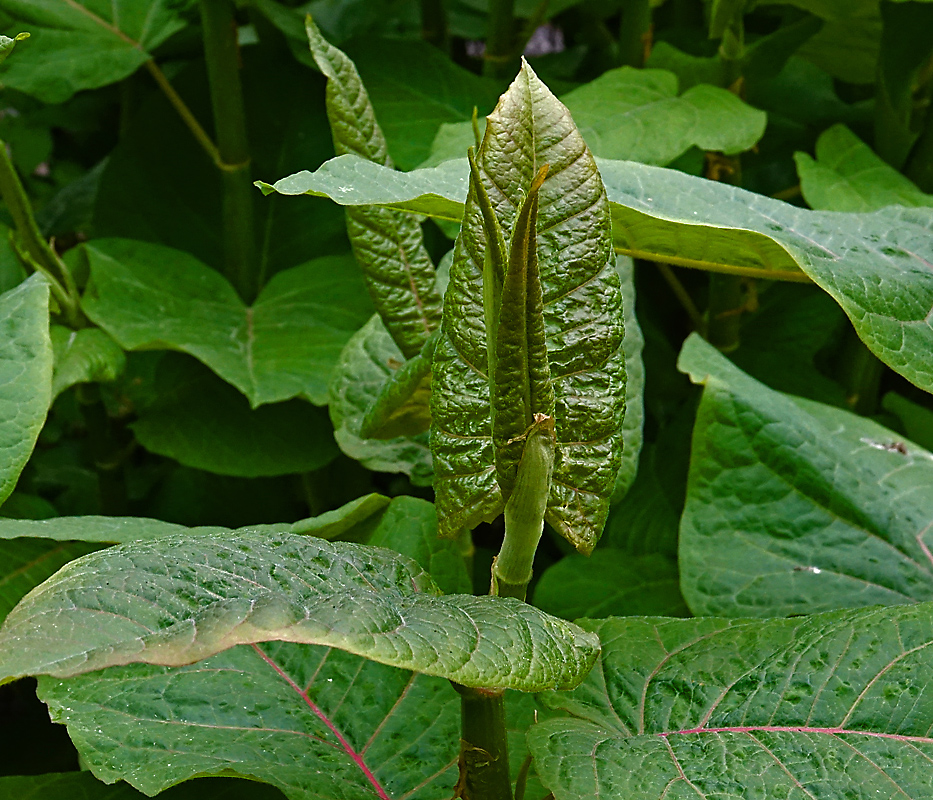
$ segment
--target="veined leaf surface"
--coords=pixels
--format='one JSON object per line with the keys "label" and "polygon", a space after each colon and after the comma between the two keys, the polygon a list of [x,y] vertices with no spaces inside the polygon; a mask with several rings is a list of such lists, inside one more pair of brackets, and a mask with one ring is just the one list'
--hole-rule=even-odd
{"label": "veined leaf surface", "polygon": [[583,621],[584,628],[598,632],[603,645],[601,664],[575,692],[544,694],[545,704],[569,712],[570,717],[547,720],[529,730],[529,741],[539,776],[557,800],[609,797],[643,800],[710,798],[793,799],[894,798],[925,800],[933,791],[933,737],[933,697],[925,689],[933,676],[933,605],[924,605],[840,611],[786,620],[752,620],[633,618]]}
{"label": "veined leaf surface", "polygon": [[[376,207],[355,207],[346,209],[348,234],[356,257],[362,268],[375,305],[387,329],[406,358],[415,356],[441,320],[441,298],[435,287],[435,269],[424,246],[420,222],[409,215]],[[327,79],[327,112],[333,136],[335,151],[338,155],[352,153],[384,166],[392,167],[386,143],[368,96],[354,64],[343,52],[329,44],[309,17],[306,24],[312,55]]]}
{"label": "veined leaf surface", "polygon": [[[806,210],[734,187],[669,170],[628,162],[597,160],[612,211],[613,247],[622,254],[679,265],[764,278],[814,281],[840,304],[864,342],[882,361],[921,388],[933,392],[933,328],[930,321],[933,296],[933,208],[888,208],[871,213],[843,213]],[[308,193],[327,196],[341,204],[375,204],[457,220],[467,191],[467,163],[447,162],[439,167],[399,175],[346,155],[326,163],[317,173],[298,173],[275,184],[283,193]]]}
{"label": "veined leaf surface", "polygon": [[126,360],[125,353],[107,333],[97,328],[86,328],[74,331],[60,325],[52,325],[50,331],[54,362],[52,385],[52,393],[55,398],[67,388],[80,383],[97,382],[104,383],[116,380],[124,371]]}
{"label": "veined leaf surface", "polygon": [[[510,232],[534,177],[545,163],[550,167],[539,193],[537,245],[548,359],[555,397],[557,451],[546,519],[580,550],[590,551],[600,535],[621,456],[620,433],[625,387],[622,341],[621,292],[612,257],[606,196],[596,166],[568,113],[526,64],[489,119],[477,160],[480,176],[502,230]],[[503,503],[495,472],[492,437],[482,277],[487,240],[478,199],[471,192],[456,247],[445,302],[443,334],[435,351],[432,396],[432,447],[441,532],[451,534],[501,513]]]}
{"label": "veined leaf surface", "polygon": [[741,372],[714,348],[693,335],[685,344],[678,366],[705,386],[694,429],[686,503],[681,521],[679,560],[683,593],[694,614],[762,617],[809,613],[837,608],[933,600],[933,560],[930,533],[933,522],[933,455],[869,419],[830,406],[777,393]]}
{"label": "veined leaf surface", "polygon": [[190,664],[235,646],[274,640],[333,646],[382,663],[451,679],[465,685],[537,690],[576,684],[591,666],[597,653],[595,637],[522,603],[508,599],[462,595],[440,596],[434,581],[413,561],[388,550],[285,534],[244,532],[235,534],[178,535],[120,545],[74,561],[27,596],[7,618],[0,632],[0,681],[35,673],[67,677],[115,665],[145,663],[173,666]]}

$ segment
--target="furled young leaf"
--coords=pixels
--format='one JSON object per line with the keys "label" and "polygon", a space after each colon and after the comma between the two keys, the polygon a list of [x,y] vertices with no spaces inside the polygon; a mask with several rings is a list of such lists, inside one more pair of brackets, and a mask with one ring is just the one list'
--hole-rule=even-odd
{"label": "furled young leaf", "polygon": [[557,800],[608,797],[645,800],[680,798],[881,798],[927,798],[933,790],[932,755],[933,702],[924,688],[933,677],[933,606],[927,604],[826,613],[787,620],[732,621],[717,619],[614,619],[584,622],[584,627],[599,633],[603,646],[601,664],[575,692],[545,694],[546,705],[568,711],[571,716],[546,721],[530,729],[529,740],[539,777]]}
{"label": "furled young leaf", "polygon": [[597,652],[595,637],[512,599],[461,595],[440,596],[434,581],[413,561],[387,550],[292,535],[247,532],[235,534],[179,535],[121,545],[78,559],[29,595],[7,618],[0,632],[0,681],[35,673],[67,677],[111,666],[139,663],[185,666],[234,646],[273,640],[333,646],[382,663],[447,678],[469,686],[516,688],[529,691],[577,684],[592,665]]}
{"label": "furled young leaf", "polygon": [[636,556],[617,550],[601,548],[590,557],[572,553],[544,571],[535,588],[533,604],[550,614],[571,620],[588,617],[663,615],[668,616],[688,616],[689,612],[680,592],[677,566],[673,560],[657,554]]}
{"label": "furled young leaf", "polygon": [[714,349],[694,335],[686,342],[679,365],[705,387],[694,430],[687,496],[680,532],[681,589],[696,615],[779,616],[874,604],[897,604],[933,599],[933,541],[929,541],[933,511],[929,488],[933,481],[933,455],[870,420],[830,406],[781,395],[742,373]]}
{"label": "furled young leaf", "polygon": [[[354,253],[362,268],[375,305],[387,329],[406,358],[416,356],[440,321],[441,299],[435,287],[435,269],[424,245],[419,221],[409,215],[376,207],[347,208],[347,227]],[[366,91],[353,63],[345,54],[327,42],[309,17],[307,21],[307,34],[314,59],[327,78],[327,110],[337,154],[352,153],[384,166],[392,167],[385,141]]]}
{"label": "furled young leaf", "polygon": [[404,357],[390,336],[378,315],[374,315],[347,343],[336,366],[330,387],[329,410],[334,429],[334,437],[343,452],[372,470],[386,472],[404,472],[417,485],[431,485],[433,477],[431,457],[425,433],[414,437],[405,436],[389,439],[372,439],[362,437],[363,422],[394,374],[403,367]]}
{"label": "furled young leaf", "polygon": [[172,349],[190,353],[246,395],[253,407],[301,396],[321,406],[327,402],[327,384],[342,347],[372,312],[356,264],[348,257],[325,257],[279,273],[266,285],[253,305],[247,308],[220,274],[183,252],[152,244],[120,239],[102,239],[87,245],[92,281],[83,301],[84,311],[126,349]]}
{"label": "furled young leaf", "polygon": [[27,32],[23,32],[13,37],[9,37],[4,35],[0,35],[0,64],[6,61],[13,51],[17,43],[25,39],[29,38],[30,34]]}
{"label": "furled young leaf", "polygon": [[222,475],[253,477],[293,474],[318,469],[330,463],[338,454],[327,412],[298,399],[251,408],[245,397],[195,360],[180,354],[168,353],[161,359],[155,374],[156,397],[152,403],[139,410],[138,418],[131,426],[139,443],[149,451],[175,459],[185,465]]}
{"label": "furled young leaf", "polygon": [[[21,800],[142,800],[145,796],[124,782],[107,785],[96,779],[88,772],[66,772],[37,775],[0,777],[0,795]],[[227,778],[198,779],[169,789],[160,795],[161,800],[282,800],[283,794],[273,787],[250,781]]]}
{"label": "furled young leaf", "polygon": [[[933,275],[925,264],[933,260],[933,208],[887,208],[873,213],[851,214],[810,211],[734,187],[668,170],[630,162],[598,161],[612,213],[613,243],[618,253],[685,266],[776,279],[814,281],[839,303],[868,347],[890,367],[923,389],[933,392],[933,329],[927,317],[933,304]],[[402,176],[346,155],[328,163],[316,173],[299,173],[275,186],[285,193],[323,194],[342,204],[376,204],[455,220],[466,193],[467,164],[448,162],[437,168],[413,171]]]}
{"label": "furled young leaf", "polygon": [[4,71],[3,82],[9,87],[35,96],[47,103],[62,103],[78,91],[100,87],[126,78],[149,59],[152,50],[186,25],[171,0],[114,0],[111,4],[83,0],[0,0],[0,10],[31,32],[28,55],[10,60]]}
{"label": "furled young leaf", "polygon": [[48,325],[49,287],[45,279],[37,274],[0,296],[0,505],[10,495],[23,468],[31,455],[51,402],[52,354]]}
{"label": "furled young leaf", "polygon": [[50,332],[54,361],[52,384],[53,399],[70,386],[82,383],[103,383],[115,381],[124,371],[126,360],[125,353],[108,334],[97,328],[85,328],[77,331],[58,325],[52,325]]}
{"label": "furled young leaf", "polygon": [[822,133],[816,143],[816,160],[801,151],[794,155],[804,197],[811,208],[838,211],[872,211],[891,205],[916,206],[933,206],[933,195],[926,194],[907,178],[884,161],[844,125],[835,125]]}
{"label": "furled young leaf", "polygon": [[[526,64],[489,119],[477,160],[479,174],[503,231],[512,231],[521,204],[541,166],[550,165],[541,189],[537,229],[537,247],[550,375],[554,390],[557,454],[546,519],[581,550],[590,551],[601,533],[621,455],[620,432],[625,386],[622,340],[621,293],[611,254],[608,210],[603,187],[594,163],[567,112]],[[491,421],[482,273],[488,241],[475,189],[468,200],[445,300],[443,335],[435,351],[432,397],[432,448],[436,477],[435,482],[442,533],[451,534],[501,513],[503,502],[496,479]]]}

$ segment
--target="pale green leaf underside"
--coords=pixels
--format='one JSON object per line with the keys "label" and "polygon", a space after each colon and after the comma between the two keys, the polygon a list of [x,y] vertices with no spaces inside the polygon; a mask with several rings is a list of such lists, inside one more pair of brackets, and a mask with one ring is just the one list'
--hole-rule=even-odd
{"label": "pale green leaf underside", "polygon": [[548,720],[530,729],[529,738],[539,776],[557,800],[610,797],[638,800],[729,798],[748,800],[853,800],[885,797],[924,800],[933,794],[933,697],[925,690],[933,676],[933,605],[834,612],[787,620],[746,620],[634,618],[584,622],[584,626],[599,633],[603,647],[601,664],[575,692],[545,694],[546,704],[569,711],[571,718]]}
{"label": "pale green leaf underside", "polygon": [[22,53],[5,65],[3,82],[6,86],[35,96],[47,103],[62,103],[78,91],[97,88],[126,78],[148,59],[150,51],[186,25],[174,4],[161,0],[114,0],[104,3],[86,0],[0,0],[0,9],[31,33],[29,41],[22,45]]}
{"label": "pale green leaf underside", "polygon": [[[598,160],[613,216],[613,244],[617,252],[667,263],[759,277],[792,280],[813,280],[840,304],[867,345],[886,364],[923,389],[933,392],[933,330],[929,321],[933,300],[933,208],[893,208],[863,214],[810,211],[717,182],[707,181],[674,171],[628,162]],[[299,173],[275,184],[281,192],[324,195],[343,205],[372,203],[457,220],[467,188],[467,163],[450,161],[436,168],[399,175],[346,156],[327,162],[317,173]]]}
{"label": "pale green leaf underside", "polygon": [[[407,359],[416,355],[432,331],[440,324],[441,298],[435,287],[435,269],[424,246],[420,222],[409,215],[381,208],[347,208],[347,231],[357,260],[363,270],[375,306],[388,330]],[[392,167],[385,138],[378,124],[371,102],[353,62],[341,51],[327,42],[309,17],[306,26],[312,54],[321,71],[327,76],[327,113],[337,154],[353,153],[377,164]]]}
{"label": "pale green leaf underside", "polygon": [[87,246],[93,282],[82,303],[86,314],[127,349],[176,349],[193,355],[246,395],[253,407],[301,396],[320,406],[327,402],[327,383],[343,345],[371,313],[358,268],[349,257],[324,257],[279,273],[265,286],[253,306],[246,307],[225,278],[186,253],[159,245],[123,239],[103,239]]}
{"label": "pale green leaf underside", "polygon": [[616,259],[616,269],[620,276],[624,326],[624,335],[622,345],[626,374],[625,407],[621,430],[622,442],[622,456],[612,495],[612,501],[617,502],[626,494],[636,475],[643,442],[645,370],[642,356],[644,338],[635,314],[634,264],[631,258],[619,255]]}
{"label": "pale green leaf underside", "polygon": [[933,195],[924,193],[911,181],[884,161],[844,125],[838,124],[823,132],[816,142],[816,159],[798,151],[794,156],[804,198],[812,208],[848,212],[869,212],[892,205],[915,206],[933,206]]}
{"label": "pale green leaf underside", "polygon": [[409,475],[415,485],[430,485],[433,479],[432,463],[426,433],[415,437],[399,437],[388,439],[369,439],[361,437],[361,428],[364,420],[390,378],[402,367],[405,358],[387,331],[378,315],[374,315],[348,342],[341,354],[330,385],[329,410],[334,429],[334,437],[342,451],[371,470],[385,472],[402,472]]}
{"label": "pale green leaf underside", "polygon": [[125,353],[115,341],[103,330],[96,328],[85,328],[77,331],[73,331],[61,325],[53,325],[50,331],[54,362],[52,385],[52,393],[54,398],[65,390],[76,384],[94,382],[105,383],[114,381],[123,373],[126,361]]}
{"label": "pale green leaf underside", "polygon": [[933,599],[933,538],[929,537],[933,521],[933,455],[873,421],[836,408],[774,392],[742,372],[696,336],[687,340],[678,366],[705,386],[694,429],[686,503],[681,521],[679,559],[683,592],[695,615],[780,616],[875,604],[893,605]]}
{"label": "pale green leaf underside", "polygon": [[[501,228],[509,239],[519,210],[538,170],[546,163],[550,167],[539,194],[537,247],[550,377],[554,392],[557,453],[545,519],[583,552],[593,548],[602,530],[621,454],[620,432],[625,388],[621,291],[612,255],[606,194],[595,163],[567,111],[526,64],[489,118],[483,144],[476,157],[480,175]],[[432,380],[432,450],[436,477],[434,483],[442,532],[450,534],[497,515],[503,509],[493,456],[482,278],[486,238],[479,204],[471,196],[457,242],[445,301],[442,337],[435,352]]]}
{"label": "pale green leaf underside", "polygon": [[414,562],[391,551],[286,534],[245,532],[191,536],[184,534],[121,545],[77,559],[27,596],[9,616],[0,632],[0,681],[36,673],[65,677],[116,665],[143,663],[177,666],[193,663],[238,644],[276,640],[336,647],[386,664],[451,679],[465,685],[537,690],[576,684],[591,666],[597,651],[595,637],[529,606],[508,599],[460,595],[440,596],[432,579]]}
{"label": "pale green leaf underside", "polygon": [[48,318],[49,287],[44,278],[36,275],[0,296],[0,505],[10,495],[23,468],[31,455],[51,402],[52,356]]}

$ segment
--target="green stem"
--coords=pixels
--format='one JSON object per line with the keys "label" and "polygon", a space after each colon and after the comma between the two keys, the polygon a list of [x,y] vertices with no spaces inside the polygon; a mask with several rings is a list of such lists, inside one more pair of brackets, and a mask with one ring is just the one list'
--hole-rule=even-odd
{"label": "green stem", "polygon": [[623,6],[618,45],[618,62],[620,66],[643,68],[650,50],[652,31],[652,14],[650,0],[627,0]]}
{"label": "green stem", "polygon": [[871,415],[877,411],[880,382],[886,366],[872,353],[850,326],[841,359],[841,379],[846,389],[847,403],[854,412],[863,415]]}
{"label": "green stem", "polygon": [[81,327],[83,319],[79,304],[79,294],[71,273],[42,235],[35,220],[27,194],[8,154],[6,143],[0,140],[0,194],[14,222],[17,240],[17,251],[26,266],[43,274],[49,282],[54,296],[72,327]]}
{"label": "green stem", "polygon": [[513,71],[515,35],[514,0],[490,0],[487,26],[486,49],[483,71],[486,76],[498,79],[509,78]]}
{"label": "green stem", "polygon": [[504,695],[503,691],[474,689],[453,684],[461,696],[461,715],[462,725],[460,759],[460,780],[455,794],[463,800],[512,800],[512,794],[509,767]]}
{"label": "green stem", "polygon": [[421,33],[422,39],[446,53],[449,47],[448,27],[446,9],[443,0],[421,0]]}
{"label": "green stem", "polygon": [[906,176],[910,179],[924,192],[933,193],[933,110],[927,109],[924,127],[911,152],[905,171]]}
{"label": "green stem", "polygon": [[127,497],[123,465],[128,449],[120,443],[113,421],[110,417],[101,399],[98,387],[94,384],[78,385],[76,393],[80,410],[87,428],[87,443],[98,478],[101,504],[101,513],[110,516],[119,516],[126,513]]}
{"label": "green stem", "polygon": [[250,156],[239,68],[239,55],[233,3],[229,0],[200,0],[205,51],[220,162],[223,192],[223,227],[226,274],[244,301],[251,304],[258,292],[258,278],[253,203],[254,190],[251,179]]}
{"label": "green stem", "polygon": [[668,264],[658,263],[658,268],[662,276],[672,290],[691,320],[691,324],[695,330],[705,337],[707,336],[707,327],[706,322],[689,293]]}

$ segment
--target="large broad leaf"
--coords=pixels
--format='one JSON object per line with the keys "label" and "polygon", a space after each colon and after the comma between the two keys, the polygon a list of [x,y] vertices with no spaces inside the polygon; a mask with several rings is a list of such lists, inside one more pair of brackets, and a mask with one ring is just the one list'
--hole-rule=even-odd
{"label": "large broad leaf", "polygon": [[148,450],[177,460],[182,464],[222,475],[245,477],[275,476],[316,470],[330,463],[338,454],[327,412],[298,399],[251,409],[245,397],[195,360],[177,353],[168,353],[160,360],[155,375],[156,397],[150,405],[140,409],[138,418],[131,426],[139,442]]}
{"label": "large broad leaf", "polygon": [[928,538],[933,524],[933,508],[929,488],[933,483],[933,455],[868,419],[832,407],[779,394],[743,374],[710,346],[695,336],[687,340],[679,364],[695,381],[705,385],[694,431],[687,499],[680,530],[680,561],[683,593],[694,613],[730,616],[780,616],[877,603],[896,604],[933,599],[933,542]]}
{"label": "large broad leaf", "polygon": [[10,495],[23,468],[31,455],[51,402],[52,354],[48,322],[49,286],[43,277],[36,275],[0,296],[0,505]]}
{"label": "large broad leaf", "polygon": [[404,364],[404,356],[389,334],[378,315],[374,315],[347,343],[336,366],[330,387],[329,410],[334,429],[334,436],[342,451],[371,470],[386,472],[404,472],[417,485],[431,485],[433,478],[432,462],[426,433],[413,437],[403,436],[387,439],[371,439],[362,437],[362,426],[368,412],[389,379]]}
{"label": "large broad leaf", "polygon": [[[124,782],[107,785],[94,778],[89,772],[66,772],[37,775],[0,777],[0,793],[17,800],[142,800],[145,796]],[[276,788],[251,781],[226,778],[214,778],[194,781],[170,788],[160,795],[161,800],[281,800],[283,796]]]}
{"label": "large broad leaf", "polygon": [[[441,298],[435,287],[435,269],[424,245],[420,222],[409,215],[381,208],[347,208],[348,234],[356,257],[362,268],[376,307],[387,329],[407,359],[418,353],[434,328],[440,324]],[[392,167],[385,141],[366,91],[353,63],[343,52],[329,44],[309,18],[307,22],[307,33],[314,59],[327,78],[327,111],[337,154],[352,153],[384,166]],[[400,54],[395,54],[391,63],[395,63]]]}
{"label": "large broad leaf", "polygon": [[325,257],[277,274],[250,307],[244,304],[230,284],[218,273],[186,253],[153,244],[120,239],[102,239],[87,246],[92,282],[82,304],[86,314],[127,349],[176,349],[193,355],[246,395],[253,407],[301,396],[319,405],[327,403],[327,384],[343,346],[372,313],[356,264],[349,257]]}
{"label": "large broad leaf", "polygon": [[[861,338],[882,361],[920,387],[933,392],[933,329],[928,318],[933,304],[933,274],[927,265],[933,261],[933,208],[891,208],[863,214],[810,211],[724,184],[632,162],[598,161],[613,217],[613,243],[617,252],[673,264],[760,277],[814,281],[841,305]],[[468,165],[454,162],[401,175],[345,155],[326,164],[316,173],[299,173],[279,182],[275,188],[287,194],[306,192],[328,196],[342,204],[379,204],[448,219],[458,218],[467,189]]]}
{"label": "large broad leaf", "polygon": [[105,383],[114,381],[123,373],[126,361],[125,353],[107,333],[97,328],[86,328],[75,331],[60,325],[52,325],[50,334],[54,360],[52,387],[53,398],[71,386],[83,383]]}
{"label": "large broad leaf", "polygon": [[[502,230],[511,231],[532,182],[542,165],[550,166],[541,188],[537,227],[537,250],[550,377],[554,392],[557,451],[546,519],[582,552],[591,550],[602,530],[621,457],[621,427],[625,387],[621,290],[612,255],[606,195],[595,164],[568,113],[526,64],[489,119],[483,144],[477,155],[478,172]],[[490,418],[490,388],[482,278],[488,243],[477,195],[471,191],[445,297],[443,335],[435,351],[432,381],[432,448],[442,532],[450,534],[501,513],[503,502],[496,476]]]}
{"label": "large broad leaf", "polygon": [[623,619],[584,622],[585,627],[598,632],[604,647],[601,664],[577,691],[545,695],[546,704],[568,711],[571,717],[546,721],[531,728],[529,739],[539,777],[558,800],[606,797],[646,800],[681,798],[801,798],[897,798],[924,800],[932,793],[933,703],[924,688],[933,677],[933,606],[927,605],[824,613],[799,619],[762,621]]}
{"label": "large broad leaf", "polygon": [[387,550],[288,534],[244,532],[235,534],[179,535],[121,545],[77,559],[32,593],[9,614],[0,633],[0,681],[36,673],[67,677],[115,665],[134,664],[187,665],[239,644],[274,640],[333,646],[388,665],[445,677],[465,685],[537,690],[577,684],[592,665],[598,650],[593,636],[522,603],[505,598],[440,595],[435,583],[414,561]]}
{"label": "large broad leaf", "polygon": [[62,103],[78,91],[100,87],[126,78],[149,59],[152,50],[185,26],[176,3],[165,0],[116,0],[107,3],[96,0],[0,0],[0,10],[16,20],[16,26],[25,27],[31,34],[28,44],[23,46],[23,53],[10,61],[4,72],[3,84],[37,97],[47,103]]}
{"label": "large broad leaf", "polygon": [[839,211],[872,211],[891,205],[916,206],[933,206],[933,196],[923,192],[906,177],[886,163],[844,125],[835,125],[821,134],[816,144],[816,159],[798,151],[794,156],[804,197],[812,208]]}

